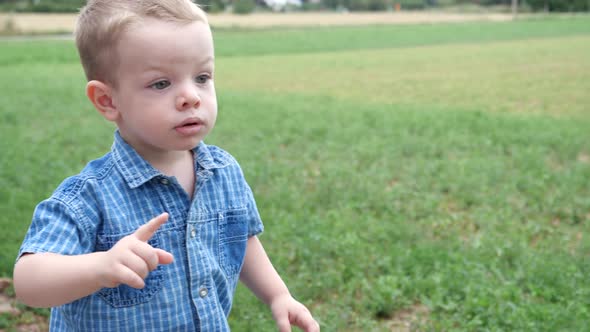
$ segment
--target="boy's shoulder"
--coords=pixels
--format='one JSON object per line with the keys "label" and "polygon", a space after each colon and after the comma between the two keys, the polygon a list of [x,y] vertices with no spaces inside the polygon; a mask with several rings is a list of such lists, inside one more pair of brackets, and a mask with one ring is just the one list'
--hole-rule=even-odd
{"label": "boy's shoulder", "polygon": [[100,183],[102,179],[106,178],[109,174],[114,169],[115,163],[113,162],[112,153],[110,152],[99,158],[92,160],[77,174],[70,176],[63,180],[53,193],[52,197],[65,202],[70,202],[80,197],[82,192],[91,188],[100,188]]}
{"label": "boy's shoulder", "polygon": [[204,142],[201,142],[196,148],[195,150],[197,154],[197,161],[203,168],[207,169],[224,168],[230,166],[239,166],[237,161],[230,153],[223,149],[217,146],[205,144]]}

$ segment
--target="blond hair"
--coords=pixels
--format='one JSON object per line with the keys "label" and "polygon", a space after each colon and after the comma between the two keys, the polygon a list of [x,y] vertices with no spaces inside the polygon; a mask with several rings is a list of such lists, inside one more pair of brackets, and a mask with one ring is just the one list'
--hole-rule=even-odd
{"label": "blond hair", "polygon": [[116,84],[114,76],[118,63],[116,53],[116,48],[121,35],[133,25],[148,17],[181,24],[186,24],[198,21],[207,23],[207,19],[203,10],[190,0],[89,0],[86,5],[80,11],[76,26],[75,35],[76,43],[83,68],[88,80],[98,80],[112,84]]}

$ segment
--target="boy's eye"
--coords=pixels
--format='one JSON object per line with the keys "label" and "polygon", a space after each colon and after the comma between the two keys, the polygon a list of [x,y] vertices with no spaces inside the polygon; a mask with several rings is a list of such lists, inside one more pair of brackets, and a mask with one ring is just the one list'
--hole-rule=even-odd
{"label": "boy's eye", "polygon": [[207,81],[211,78],[207,75],[203,74],[204,75],[200,75],[196,77],[195,78],[195,82],[199,84],[203,84],[207,83]]}
{"label": "boy's eye", "polygon": [[151,87],[155,89],[160,90],[167,88],[169,85],[170,87],[170,82],[166,80],[162,80],[154,83],[149,87]]}

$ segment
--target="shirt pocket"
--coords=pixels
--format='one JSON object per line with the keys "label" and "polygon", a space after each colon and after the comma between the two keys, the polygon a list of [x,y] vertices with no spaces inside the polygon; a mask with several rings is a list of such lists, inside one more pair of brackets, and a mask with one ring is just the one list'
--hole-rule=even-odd
{"label": "shirt pocket", "polygon": [[243,264],[246,250],[246,246],[248,238],[248,218],[247,209],[230,210],[223,213],[219,213],[218,217],[219,237],[219,260],[221,268],[230,280],[236,281]]}
{"label": "shirt pocket", "polygon": [[[99,297],[111,306],[115,308],[129,307],[149,302],[154,296],[161,289],[164,278],[164,273],[163,266],[159,265],[156,269],[150,272],[145,280],[145,287],[141,289],[136,289],[124,284],[111,288],[102,288],[97,293]],[[127,235],[98,235],[96,247],[97,251],[106,251],[112,248],[122,238]],[[156,232],[148,242],[148,244],[155,248],[160,248],[160,234]]]}

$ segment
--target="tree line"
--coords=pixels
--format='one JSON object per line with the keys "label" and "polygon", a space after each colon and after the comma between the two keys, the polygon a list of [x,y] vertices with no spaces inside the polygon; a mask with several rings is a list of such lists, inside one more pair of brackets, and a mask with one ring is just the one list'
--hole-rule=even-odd
{"label": "tree line", "polygon": [[[456,6],[509,7],[512,0],[301,0],[301,6],[290,5],[283,10],[304,11],[377,11],[412,10],[443,8]],[[65,12],[76,12],[85,4],[86,0],[0,0],[0,11],[27,12],[44,12],[48,13]],[[571,12],[590,11],[590,0],[519,0],[520,9],[526,11]],[[267,0],[196,0],[206,11],[215,12],[232,11],[236,13],[249,13],[257,10],[261,11],[270,10],[267,4]]]}

